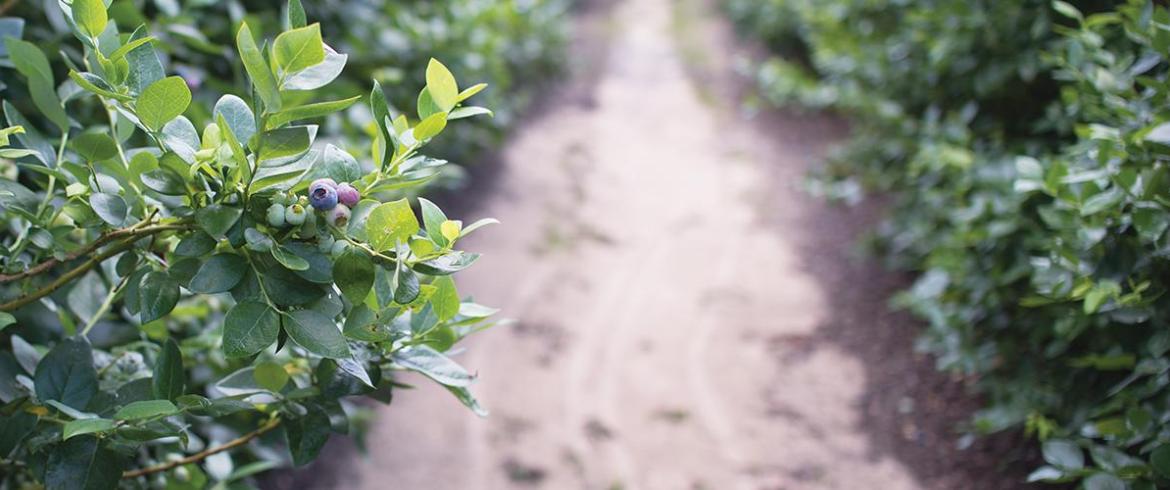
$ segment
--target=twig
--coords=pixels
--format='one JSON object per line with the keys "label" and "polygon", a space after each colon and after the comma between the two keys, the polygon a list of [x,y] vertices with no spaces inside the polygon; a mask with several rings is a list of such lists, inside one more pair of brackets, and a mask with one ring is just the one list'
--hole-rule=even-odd
{"label": "twig", "polygon": [[6,303],[0,304],[0,311],[13,311],[52,293],[64,285],[89,271],[94,267],[108,259],[133,247],[138,240],[148,235],[165,231],[186,229],[190,225],[160,225],[141,229],[137,234],[132,234],[129,238],[115,244],[108,249],[94,256],[77,267],[63,274],[47,286]]}
{"label": "twig", "polygon": [[0,274],[0,284],[11,282],[42,273],[59,264],[79,258],[92,252],[103,245],[119,238],[141,232],[142,227],[148,223],[144,221],[127,228],[112,231],[102,235],[94,241],[80,249],[69,254],[63,259],[52,258],[18,273],[10,274]]}
{"label": "twig", "polygon": [[20,0],[6,0],[3,5],[0,5],[0,15],[3,15],[13,8]]}
{"label": "twig", "polygon": [[170,470],[176,467],[201,461],[212,455],[232,449],[245,444],[258,437],[276,428],[281,422],[281,418],[272,418],[261,427],[236,439],[219,446],[212,447],[188,457],[154,466],[123,472],[123,479],[129,479]]}

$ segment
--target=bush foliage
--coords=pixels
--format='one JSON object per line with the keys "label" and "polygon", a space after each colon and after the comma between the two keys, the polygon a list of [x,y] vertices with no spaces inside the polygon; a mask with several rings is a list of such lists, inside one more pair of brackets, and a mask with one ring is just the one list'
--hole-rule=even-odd
{"label": "bush foliage", "polygon": [[1170,289],[1167,230],[1170,226],[1170,57],[1170,10],[1151,1],[1048,1],[727,0],[728,10],[746,31],[757,34],[777,52],[799,52],[802,56],[768,60],[754,73],[764,97],[773,102],[840,109],[854,120],[854,139],[833,158],[819,188],[837,197],[855,198],[859,183],[890,192],[897,198],[890,217],[878,230],[876,243],[898,266],[921,273],[914,285],[895,300],[927,321],[921,346],[937,355],[939,367],[971,375],[986,395],[988,406],[975,417],[971,428],[984,433],[1020,427],[1040,442],[1046,464],[1028,478],[1033,481],[1078,482],[1086,488],[1151,488],[1170,484]]}
{"label": "bush foliage", "polygon": [[[346,57],[346,68],[334,82],[311,93],[315,96],[339,100],[368,92],[370,79],[380,82],[392,107],[405,112],[415,112],[418,92],[425,86],[424,72],[431,57],[441,59],[451,71],[469,79],[485,82],[493,87],[479,96],[482,106],[493,108],[494,116],[477,124],[452,126],[444,138],[454,144],[433,149],[434,156],[452,159],[462,165],[475,164],[475,157],[499,144],[506,129],[518,122],[519,112],[529,104],[540,84],[561,71],[567,31],[566,18],[567,0],[340,0],[327,2],[308,2],[303,6],[307,16],[319,22],[330,49]],[[236,26],[246,21],[255,35],[272,37],[285,30],[285,5],[281,2],[192,0],[116,0],[110,3],[109,19],[122,27],[150,24],[152,34],[162,42],[159,53],[176,72],[187,80],[197,98],[203,96],[211,103],[222,93],[237,92],[247,87],[247,78],[235,53]],[[17,2],[7,15],[23,18],[28,25],[24,38],[37,43],[48,53],[63,51],[77,56],[73,34],[55,2]],[[358,106],[325,120],[332,136],[356,147],[373,135],[372,119],[364,108]],[[460,166],[445,166],[439,177],[460,177]],[[308,93],[299,96],[308,101]]]}
{"label": "bush foliage", "polygon": [[[402,192],[427,183],[446,164],[419,151],[440,134],[490,110],[469,103],[486,85],[460,83],[444,64],[431,58],[419,68],[423,82],[410,116],[391,105],[377,80],[367,95],[339,97],[330,87],[347,66],[346,56],[323,42],[323,28],[294,0],[276,17],[285,27],[264,37],[241,12],[214,29],[232,30],[229,58],[204,35],[166,12],[172,2],[154,2],[158,10],[174,18],[154,25],[127,13],[136,3],[75,0],[48,3],[46,24],[15,17],[0,18],[0,71],[6,84],[2,108],[7,123],[0,131],[0,207],[5,225],[0,237],[0,488],[247,487],[249,476],[289,462],[300,466],[314,459],[330,435],[360,429],[360,418],[348,398],[362,394],[389,403],[395,371],[416,371],[441,384],[475,413],[485,413],[467,389],[476,378],[445,354],[462,338],[491,325],[493,310],[462,296],[451,276],[473,264],[479,255],[459,249],[462,238],[494,220],[462,224],[425,199],[417,199],[422,222]],[[330,121],[342,114],[365,114],[371,134],[355,157]],[[71,37],[50,41],[64,24]],[[182,66],[180,59],[209,63]],[[204,59],[185,50],[207,51]]]}

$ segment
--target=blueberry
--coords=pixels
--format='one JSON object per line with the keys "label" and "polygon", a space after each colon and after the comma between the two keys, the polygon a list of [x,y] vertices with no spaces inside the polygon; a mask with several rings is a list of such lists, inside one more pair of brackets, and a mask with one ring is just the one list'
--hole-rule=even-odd
{"label": "blueberry", "polygon": [[351,208],[357,205],[360,199],[360,195],[357,189],[347,183],[342,183],[337,186],[337,193],[339,202]]}
{"label": "blueberry", "polygon": [[311,184],[309,188],[309,200],[311,205],[318,210],[325,211],[333,209],[338,204],[338,197],[336,185],[331,179],[318,179]]}
{"label": "blueberry", "polygon": [[349,207],[343,204],[338,204],[327,213],[327,222],[332,226],[341,228],[346,226],[351,215]]}
{"label": "blueberry", "polygon": [[339,257],[350,247],[349,243],[344,240],[337,240],[333,245],[330,252],[333,257]]}
{"label": "blueberry", "polygon": [[267,209],[267,220],[269,225],[276,227],[284,227],[286,223],[285,208],[280,204],[274,203]]}
{"label": "blueberry", "polygon": [[285,220],[291,225],[296,226],[304,223],[308,214],[303,207],[298,204],[294,204],[288,206],[285,210]]}

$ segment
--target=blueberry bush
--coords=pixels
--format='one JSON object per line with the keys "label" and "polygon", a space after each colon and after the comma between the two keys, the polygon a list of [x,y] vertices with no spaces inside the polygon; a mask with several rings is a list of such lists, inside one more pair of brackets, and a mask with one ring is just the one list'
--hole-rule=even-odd
{"label": "blueberry bush", "polygon": [[1163,3],[1146,0],[1104,1],[1015,0],[1011,1],[728,0],[723,3],[744,32],[753,33],[777,53],[801,53],[767,60],[752,71],[767,102],[840,110],[853,120],[853,138],[830,161],[812,188],[836,198],[857,199],[862,189],[880,189],[894,196],[889,219],[876,230],[874,244],[894,265],[920,274],[911,288],[895,297],[895,304],[918,314],[927,324],[919,346],[936,355],[939,368],[964,373],[984,395],[988,407],[975,415],[968,429],[981,434],[1017,428],[1037,441],[1046,463],[1027,478],[1031,481],[1077,484],[1090,489],[1170,487],[1170,281],[1167,277],[1170,218],[1170,12]]}
{"label": "blueberry bush", "polygon": [[[454,74],[490,84],[492,88],[479,95],[481,105],[492,108],[494,116],[475,124],[454,125],[443,136],[453,144],[431,149],[433,155],[459,164],[444,166],[436,182],[448,186],[462,183],[463,168],[478,163],[484,152],[495,148],[546,82],[561,72],[566,42],[568,0],[338,0],[304,3],[305,15],[319,22],[331,57],[344,57],[346,69],[331,83],[313,90],[302,90],[295,96],[304,101],[314,97],[342,99],[369,92],[370,79],[380,82],[390,106],[402,111],[416,111],[418,93],[426,85],[425,72],[431,57],[440,59]],[[237,0],[114,0],[108,9],[110,21],[127,27],[148,24],[161,46],[159,53],[176,74],[187,80],[195,96],[213,104],[219,94],[246,90],[249,81],[235,50],[236,26],[245,21],[257,37],[273,37],[287,28],[286,6],[282,2]],[[24,38],[42,45],[47,53],[76,50],[70,26],[54,1],[16,1],[6,15],[24,18],[29,24]],[[373,120],[362,106],[333,114],[323,122],[332,138],[357,146],[374,134]],[[368,158],[363,152],[354,156],[361,161]]]}
{"label": "blueberry bush", "polygon": [[[235,68],[247,82],[221,86],[239,91],[220,96],[168,61],[180,48],[171,43],[180,24],[169,24],[167,34],[153,32],[151,24],[118,22],[130,2],[63,0],[45,7],[73,36],[50,51],[42,41],[48,28],[19,17],[0,17],[0,68],[5,80],[0,135],[0,246],[0,488],[247,488],[252,475],[289,463],[299,466],[313,460],[332,433],[361,432],[352,397],[363,396],[389,403],[398,371],[415,371],[442,385],[476,414],[486,413],[467,389],[476,378],[446,354],[464,337],[492,325],[493,310],[460,294],[452,275],[472,265],[479,255],[458,248],[462,238],[495,220],[463,224],[427,200],[399,197],[428,181],[447,164],[420,151],[442,133],[490,110],[470,103],[485,84],[461,84],[443,63],[429,58],[413,115],[397,111],[377,81],[361,96],[323,98],[348,64],[346,56],[328,45],[298,0],[282,8],[283,29],[273,37],[259,37],[247,19],[232,23]],[[357,157],[325,126],[316,123],[363,106],[372,131]]]}

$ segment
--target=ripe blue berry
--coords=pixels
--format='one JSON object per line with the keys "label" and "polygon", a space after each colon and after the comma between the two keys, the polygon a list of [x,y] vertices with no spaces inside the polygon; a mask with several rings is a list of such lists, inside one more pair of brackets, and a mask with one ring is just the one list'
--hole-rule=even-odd
{"label": "ripe blue berry", "polygon": [[318,179],[311,184],[309,188],[309,200],[312,206],[318,210],[325,211],[333,209],[338,204],[338,198],[336,184],[330,179]]}

